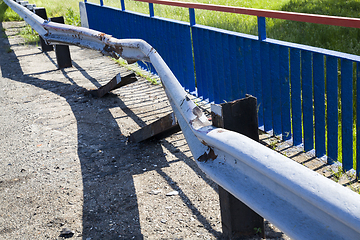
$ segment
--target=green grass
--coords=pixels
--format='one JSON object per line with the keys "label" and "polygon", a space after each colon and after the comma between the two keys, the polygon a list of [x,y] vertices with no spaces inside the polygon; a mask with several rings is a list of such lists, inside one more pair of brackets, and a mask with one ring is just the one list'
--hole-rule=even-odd
{"label": "green grass", "polygon": [[[79,12],[78,5],[78,1],[71,0],[69,1],[35,1],[30,2],[34,3],[38,6],[46,7],[48,17],[54,17],[63,16],[66,24],[74,25],[79,27],[81,25]],[[5,21],[18,21],[23,20],[13,11],[1,0],[0,1],[0,22]],[[34,44],[39,42],[39,36],[32,30],[30,26],[28,26],[22,30],[19,35],[25,39],[25,44]]]}
{"label": "green grass", "polygon": [[0,0],[0,22],[5,21],[18,21],[22,19],[13,11],[9,8],[8,7],[2,0]]}
{"label": "green grass", "polygon": [[19,35],[25,39],[25,43],[28,44],[37,44],[39,42],[39,38],[38,34],[34,31],[33,32],[32,28],[28,25],[20,31]]}
{"label": "green grass", "polygon": [[[64,16],[66,24],[76,25],[80,25],[80,18],[79,13],[78,0],[63,0],[65,1],[51,0],[46,1],[38,0],[31,0],[30,3],[35,4],[39,7],[45,7],[49,18],[53,17]],[[0,0],[0,22],[5,21],[20,21],[21,19],[16,13],[9,8],[7,6],[2,0]]]}
{"label": "green grass", "polygon": [[[333,50],[360,55],[360,29],[356,29],[299,22],[274,19],[267,19],[267,36],[270,38],[309,45]],[[256,8],[306,13],[328,15],[350,17],[358,17],[360,10],[360,0],[277,0],[251,0],[245,1],[231,0],[233,1],[217,0],[208,1],[202,0],[192,1],[193,2],[210,3],[214,4]],[[203,10],[196,10],[196,22],[200,24],[245,33],[257,35],[257,17],[236,14],[215,12]],[[188,22],[189,17],[187,9],[168,6],[154,5],[155,16],[165,17]],[[148,14],[148,4],[129,0],[125,0],[126,9],[143,13]],[[119,7],[119,1],[105,1],[105,4],[110,6]]]}

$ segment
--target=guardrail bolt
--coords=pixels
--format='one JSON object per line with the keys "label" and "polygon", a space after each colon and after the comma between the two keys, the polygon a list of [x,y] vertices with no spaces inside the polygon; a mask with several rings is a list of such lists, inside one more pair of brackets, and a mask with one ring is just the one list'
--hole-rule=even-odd
{"label": "guardrail bolt", "polygon": [[[264,219],[250,208],[231,194],[219,186],[219,194],[223,236],[227,239],[240,239],[244,237],[255,236],[259,236],[265,239],[264,224]],[[211,108],[212,122],[214,126],[234,131],[242,134],[256,141],[259,141],[257,109],[257,102],[256,98],[250,95],[246,95],[246,98],[218,105],[212,105]]]}

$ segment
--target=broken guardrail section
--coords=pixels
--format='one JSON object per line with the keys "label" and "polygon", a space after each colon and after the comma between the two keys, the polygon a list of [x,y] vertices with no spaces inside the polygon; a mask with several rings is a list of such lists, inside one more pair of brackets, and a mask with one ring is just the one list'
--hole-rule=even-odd
{"label": "broken guardrail section", "polygon": [[140,60],[152,63],[159,75],[173,110],[198,166],[213,180],[260,215],[268,220],[278,227],[293,239],[359,239],[360,233],[360,195],[338,184],[243,135],[227,130],[212,126],[202,111],[188,98],[187,94],[156,50],[143,40],[133,39],[126,39],[120,40],[100,32],[84,28],[71,26],[45,21],[24,7],[11,0],[3,1],[22,17],[36,31],[50,44],[64,44],[81,46],[99,51],[106,55],[123,58],[129,61],[135,61]]}

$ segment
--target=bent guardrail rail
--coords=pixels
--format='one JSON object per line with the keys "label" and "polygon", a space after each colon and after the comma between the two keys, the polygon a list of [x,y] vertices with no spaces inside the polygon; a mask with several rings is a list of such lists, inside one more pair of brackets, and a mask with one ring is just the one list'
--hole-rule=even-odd
{"label": "bent guardrail rail", "polygon": [[120,40],[100,32],[84,28],[65,25],[45,21],[25,8],[11,0],[3,0],[40,34],[48,44],[64,44],[80,46],[100,51],[104,54],[116,57],[120,56],[130,61],[140,60],[151,62],[159,75],[169,100],[194,157],[199,167],[214,181],[283,231],[292,238],[297,239],[358,239],[360,235],[360,195],[334,182],[243,135],[220,128],[213,127],[204,114],[187,96],[187,94],[156,50],[143,40],[133,39]]}

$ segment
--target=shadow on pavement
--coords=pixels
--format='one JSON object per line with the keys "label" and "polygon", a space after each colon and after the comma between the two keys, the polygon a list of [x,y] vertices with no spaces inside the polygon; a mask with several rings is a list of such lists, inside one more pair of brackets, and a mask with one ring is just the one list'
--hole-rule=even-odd
{"label": "shadow on pavement", "polygon": [[[169,166],[169,162],[165,159],[161,145],[155,141],[148,141],[140,144],[128,143],[109,109],[118,106],[140,126],[146,125],[118,96],[109,93],[105,98],[95,99],[89,95],[84,87],[77,85],[75,80],[70,77],[67,70],[60,70],[69,83],[52,80],[42,80],[42,75],[52,71],[47,71],[26,75],[21,68],[18,57],[13,51],[8,54],[2,45],[0,51],[1,56],[0,65],[2,77],[44,89],[64,98],[71,108],[72,112],[76,119],[78,144],[77,154],[80,160],[83,185],[83,217],[82,222],[83,226],[82,239],[143,239],[139,217],[139,209],[133,176],[144,173],[144,168],[148,171],[155,170],[171,185],[174,190],[181,190],[161,168]],[[216,231],[185,194],[180,194],[181,199],[202,224],[207,231],[216,237],[220,236],[220,232]],[[82,68],[80,63],[73,62],[74,67],[86,78],[96,86],[102,85]],[[190,167],[195,168],[195,163],[190,164],[191,160],[183,154],[182,158],[188,158],[187,163]],[[16,62],[16,68],[9,68],[7,63],[7,62]],[[175,148],[170,142],[164,142],[168,149]],[[45,53],[49,60],[56,64],[49,55]],[[144,157],[155,153],[151,159]],[[7,40],[7,45],[11,45]]]}

